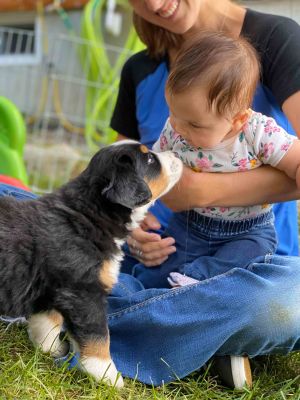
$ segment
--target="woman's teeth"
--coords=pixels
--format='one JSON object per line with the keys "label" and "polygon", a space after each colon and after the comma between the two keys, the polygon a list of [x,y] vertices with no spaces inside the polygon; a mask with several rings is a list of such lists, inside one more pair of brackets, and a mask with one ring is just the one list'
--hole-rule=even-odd
{"label": "woman's teeth", "polygon": [[171,2],[168,8],[168,9],[159,11],[159,15],[164,18],[168,18],[172,16],[178,8],[179,2],[178,0],[175,0]]}

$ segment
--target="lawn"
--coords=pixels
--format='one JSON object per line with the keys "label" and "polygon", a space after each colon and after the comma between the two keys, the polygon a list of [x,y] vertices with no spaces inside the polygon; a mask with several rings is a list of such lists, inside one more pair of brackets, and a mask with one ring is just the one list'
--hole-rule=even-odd
{"label": "lawn", "polygon": [[300,354],[295,353],[288,356],[277,356],[261,357],[252,362],[255,384],[252,390],[235,391],[229,390],[223,387],[205,371],[195,373],[185,379],[162,387],[154,388],[129,379],[125,379],[125,388],[119,391],[104,385],[98,385],[90,378],[75,370],[69,371],[65,366],[57,367],[51,357],[34,350],[27,336],[25,327],[16,325],[8,327],[0,323],[0,338],[1,342],[0,357],[0,400],[47,400],[51,399],[60,400],[64,399],[71,400],[75,399],[94,400],[153,400],[174,399],[201,400],[216,399],[220,400],[233,399],[261,399],[300,400]]}
{"label": "lawn", "polygon": [[50,356],[41,353],[33,348],[27,336],[26,328],[21,325],[15,325],[8,327],[0,322],[0,400],[71,400],[75,399],[94,400],[207,400],[225,400],[229,399],[254,400],[300,400],[300,352],[291,354],[287,356],[265,356],[258,359],[252,360],[252,366],[254,381],[254,386],[252,390],[235,391],[222,387],[218,381],[209,375],[209,371],[196,372],[183,380],[179,380],[171,384],[156,388],[144,385],[134,380],[125,379],[125,387],[119,391],[105,385],[96,384],[92,379],[75,370],[69,371],[66,366],[58,367]]}

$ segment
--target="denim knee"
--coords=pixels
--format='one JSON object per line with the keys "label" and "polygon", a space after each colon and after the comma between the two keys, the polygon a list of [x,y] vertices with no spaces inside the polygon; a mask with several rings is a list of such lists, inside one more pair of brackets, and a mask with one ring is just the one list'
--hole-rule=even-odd
{"label": "denim knee", "polygon": [[28,200],[36,198],[38,196],[29,191],[6,184],[0,184],[0,197],[3,196],[8,196],[16,198],[18,200]]}
{"label": "denim knee", "polygon": [[278,297],[275,290],[274,292],[270,292],[265,296],[253,295],[253,293],[249,293],[249,301],[251,305],[240,308],[240,315],[231,316],[235,320],[231,334],[221,347],[216,353],[218,355],[239,355],[246,354],[251,357],[269,354],[287,354],[293,351],[300,350],[300,319],[299,304],[293,304]]}
{"label": "denim knee", "polygon": [[[298,257],[289,257],[265,256],[264,263],[254,263],[248,268],[256,275],[256,284],[249,294],[249,306],[245,308],[248,315],[248,323],[242,333],[244,348],[250,356],[255,356],[261,354],[266,354],[279,353],[286,354],[291,351],[300,349],[300,266]],[[234,343],[238,343],[237,336]]]}
{"label": "denim knee", "polygon": [[[257,300],[259,303],[257,308],[251,317],[253,318],[252,323],[258,333],[269,343],[264,345],[265,354],[271,352],[274,346],[279,352],[286,353],[293,350],[296,350],[295,345],[299,348],[300,332],[300,311],[299,306],[300,296],[294,293],[292,302],[289,296],[280,295],[275,291],[262,299]],[[294,303],[295,297],[298,297],[298,301]]]}

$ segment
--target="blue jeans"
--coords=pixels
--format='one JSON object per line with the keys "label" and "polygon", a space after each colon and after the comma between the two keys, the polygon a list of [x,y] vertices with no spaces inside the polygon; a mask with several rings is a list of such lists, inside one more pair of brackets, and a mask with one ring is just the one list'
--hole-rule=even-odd
{"label": "blue jeans", "polygon": [[257,257],[275,253],[277,245],[276,233],[274,226],[274,216],[272,210],[255,218],[250,218],[240,221],[229,221],[206,217],[192,211],[173,214],[171,219],[164,235],[174,238],[177,251],[171,255],[164,263],[157,267],[148,268],[141,264],[135,264],[132,273],[146,288],[157,287],[169,287],[167,278],[171,272],[178,272],[199,280],[207,279],[225,273],[234,267],[246,269],[250,262]]}
{"label": "blue jeans", "polygon": [[[238,355],[247,354],[251,357],[266,354],[284,354],[300,349],[300,262],[298,257],[269,255],[259,257],[251,262],[246,268],[234,268],[224,273],[192,285],[174,289],[160,288],[145,289],[140,281],[131,275],[122,273],[108,300],[108,317],[111,339],[111,352],[117,367],[125,376],[137,379],[145,383],[157,385],[183,377],[203,366],[214,355]],[[19,190],[0,185],[0,195],[8,194],[20,198],[24,195],[31,196]],[[124,265],[129,273],[132,263],[132,259],[126,258]],[[70,363],[76,365],[75,356]]]}

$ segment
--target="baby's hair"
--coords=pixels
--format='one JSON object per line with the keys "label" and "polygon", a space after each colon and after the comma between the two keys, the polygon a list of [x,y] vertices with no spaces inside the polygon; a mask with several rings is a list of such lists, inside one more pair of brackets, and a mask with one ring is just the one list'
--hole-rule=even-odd
{"label": "baby's hair", "polygon": [[206,31],[193,37],[185,43],[183,45],[172,67],[171,72],[167,80],[166,89],[170,95],[186,91],[198,85],[203,86],[207,93],[209,110],[214,108],[218,114],[232,117],[240,111],[248,109],[251,105],[260,75],[260,64],[256,51],[250,43],[244,38],[233,38],[223,33],[207,32]]}

